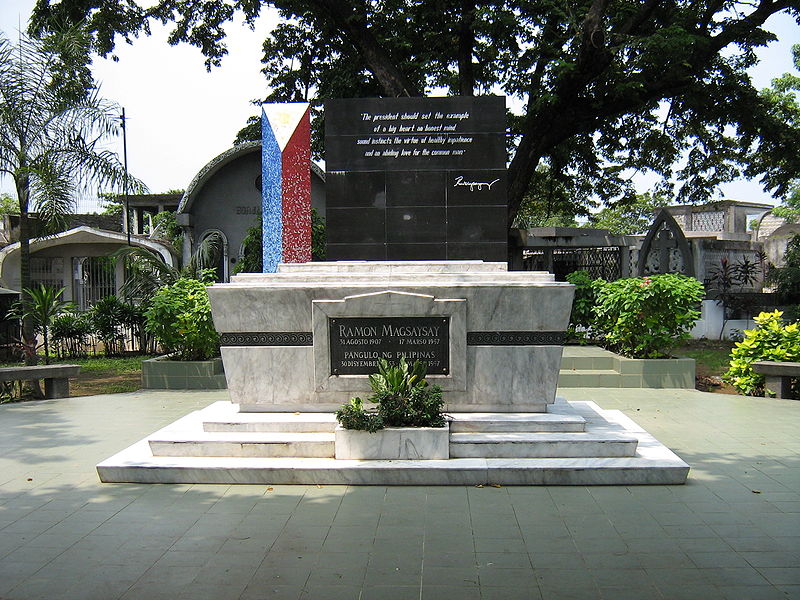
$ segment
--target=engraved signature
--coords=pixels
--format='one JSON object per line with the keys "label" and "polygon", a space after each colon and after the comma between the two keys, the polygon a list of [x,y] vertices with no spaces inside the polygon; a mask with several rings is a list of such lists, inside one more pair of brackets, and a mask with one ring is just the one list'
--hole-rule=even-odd
{"label": "engraved signature", "polygon": [[454,187],[462,186],[469,187],[470,192],[478,190],[479,191],[484,189],[491,190],[492,186],[500,180],[499,178],[489,182],[465,181],[463,176],[456,176],[455,180]]}

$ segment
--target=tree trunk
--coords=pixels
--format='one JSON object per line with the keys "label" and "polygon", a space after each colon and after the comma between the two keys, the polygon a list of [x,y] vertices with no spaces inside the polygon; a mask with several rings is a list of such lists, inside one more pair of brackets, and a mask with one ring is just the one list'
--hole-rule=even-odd
{"label": "tree trunk", "polygon": [[[372,33],[362,14],[358,10],[354,10],[352,3],[342,0],[312,0],[309,4],[319,12],[330,18],[360,52],[370,70],[376,77],[388,96],[393,97],[411,96],[420,95],[421,91],[411,81],[397,66],[395,62]],[[276,6],[280,7],[281,3],[276,2]]]}
{"label": "tree trunk", "polygon": [[[23,303],[30,303],[30,298],[26,291],[31,288],[30,257],[30,245],[31,229],[28,215],[29,195],[29,180],[26,175],[16,181],[16,185],[20,208],[20,230],[19,234],[20,248],[20,279],[21,299]],[[22,343],[24,347],[26,365],[33,365],[37,364],[35,324],[31,316],[27,316],[22,319]]]}
{"label": "tree trunk", "polygon": [[475,79],[472,58],[474,46],[474,33],[473,29],[475,17],[476,5],[476,0],[462,0],[462,12],[458,35],[459,92],[463,96],[473,96],[475,92]]}
{"label": "tree trunk", "polygon": [[43,337],[45,357],[45,364],[49,365],[50,363],[49,351],[48,338],[48,334],[47,327],[43,327]]}

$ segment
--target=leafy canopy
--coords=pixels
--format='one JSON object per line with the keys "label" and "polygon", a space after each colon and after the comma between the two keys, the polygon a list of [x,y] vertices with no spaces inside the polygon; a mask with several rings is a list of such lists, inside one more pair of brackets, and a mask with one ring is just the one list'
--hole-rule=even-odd
{"label": "leafy canopy", "polygon": [[720,184],[743,175],[760,179],[765,187],[783,196],[790,181],[800,173],[800,130],[791,80],[780,90],[762,94],[754,88],[745,70],[757,63],[755,50],[776,38],[762,27],[769,16],[784,11],[798,18],[799,0],[671,0],[578,0],[568,3],[552,0],[438,0],[430,3],[417,0],[205,0],[159,0],[151,6],[108,0],[91,0],[81,3],[38,0],[32,18],[32,31],[47,32],[53,22],[85,20],[99,52],[112,53],[116,34],[127,40],[148,31],[151,20],[174,23],[169,43],[187,42],[201,49],[209,66],[218,65],[226,53],[224,25],[239,11],[250,24],[266,6],[277,8],[284,20],[264,42],[264,71],[270,91],[266,101],[319,100],[332,97],[423,95],[437,90],[449,94],[502,93],[510,98],[509,130],[514,148],[509,170],[509,224],[514,221],[526,195],[550,203],[569,201],[579,209],[588,206],[596,196],[610,201],[633,196],[631,173],[644,170],[662,177],[658,193],[694,203],[708,200]]}
{"label": "leafy canopy", "polygon": [[[104,140],[115,133],[118,125],[116,106],[100,98],[84,76],[90,41],[86,28],[79,24],[65,29],[54,22],[52,29],[39,41],[22,36],[15,47],[0,33],[0,179],[10,178],[15,186],[19,212],[20,269],[19,278],[24,300],[30,299],[30,239],[33,235],[28,219],[29,212],[36,212],[44,233],[63,231],[74,208],[75,192],[79,189],[93,189],[119,185],[127,179],[131,190],[139,191],[144,187],[139,181],[129,177],[115,153],[103,147]],[[27,349],[35,346],[34,322],[31,315],[24,315],[22,336]],[[29,353],[27,360],[33,364],[36,360],[35,354]]]}
{"label": "leafy canopy", "polygon": [[[752,363],[756,361],[794,362],[800,361],[800,323],[784,323],[783,313],[777,310],[773,312],[762,312],[754,319],[757,328],[744,331],[744,339],[736,344],[730,355],[730,367],[723,377],[734,386],[738,393],[746,395],[762,395],[765,390],[765,376],[754,371]],[[800,380],[794,378],[792,388],[792,394],[794,398],[800,397]]]}

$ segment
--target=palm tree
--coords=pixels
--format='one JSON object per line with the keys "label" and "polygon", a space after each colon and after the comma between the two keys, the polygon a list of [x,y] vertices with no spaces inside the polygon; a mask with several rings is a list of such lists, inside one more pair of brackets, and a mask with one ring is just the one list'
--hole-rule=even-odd
{"label": "palm tree", "polygon": [[[68,216],[74,209],[74,195],[77,190],[121,185],[127,175],[116,154],[102,147],[102,143],[118,129],[118,111],[115,105],[98,97],[97,90],[89,90],[84,94],[65,92],[59,81],[59,55],[45,48],[41,42],[22,36],[16,47],[0,35],[0,178],[9,177],[14,181],[20,213],[20,283],[24,301],[31,286],[30,261],[31,213],[35,213],[47,234],[63,230]],[[34,321],[28,317],[23,320],[23,344],[35,347]],[[80,28],[73,28],[62,35],[62,43],[66,44],[82,35]],[[128,177],[129,188],[137,191],[143,188],[141,182]],[[28,364],[35,364],[36,356],[32,353]]]}
{"label": "palm tree", "polygon": [[29,319],[33,322],[34,334],[41,332],[43,336],[43,344],[46,364],[50,364],[49,355],[49,334],[54,321],[59,317],[67,313],[74,312],[75,306],[71,303],[60,299],[64,289],[57,289],[40,284],[37,288],[25,289],[25,298],[13,304],[8,315],[13,318]]}
{"label": "palm tree", "polygon": [[134,246],[126,246],[119,249],[112,255],[116,260],[125,260],[126,270],[125,281],[121,287],[121,292],[124,297],[131,300],[146,300],[152,297],[160,287],[173,284],[180,278],[196,279],[208,283],[213,283],[216,275],[216,264],[222,251],[223,241],[219,233],[213,232],[203,238],[185,265],[179,268],[168,265],[158,256],[146,249]]}

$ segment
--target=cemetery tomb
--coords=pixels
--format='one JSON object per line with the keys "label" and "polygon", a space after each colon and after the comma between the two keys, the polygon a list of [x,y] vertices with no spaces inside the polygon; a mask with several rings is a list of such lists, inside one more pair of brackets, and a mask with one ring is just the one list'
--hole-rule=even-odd
{"label": "cemetery tomb", "polygon": [[[334,101],[326,105],[328,180],[328,250],[333,262],[279,263],[275,273],[243,274],[209,288],[213,317],[221,342],[230,402],[218,402],[183,418],[98,465],[102,481],[397,485],[684,484],[689,466],[618,411],[604,411],[591,402],[568,402],[555,396],[574,288],[545,272],[509,271],[506,265],[504,99],[492,98],[413,98]],[[368,434],[338,430],[333,412],[353,397],[370,395],[369,379],[381,357],[396,362],[400,357],[428,362],[428,382],[443,388],[448,429],[391,429]]]}
{"label": "cemetery tomb", "polygon": [[[216,327],[221,331],[226,374],[232,402],[219,402],[191,414],[98,465],[102,481],[240,483],[467,485],[494,483],[505,485],[560,484],[684,484],[689,466],[618,411],[604,411],[591,402],[569,402],[556,397],[558,370],[573,288],[546,273],[506,271],[504,264],[475,261],[419,262],[347,262],[282,264],[276,274],[243,274],[209,289]],[[440,431],[436,439],[403,441],[399,435],[389,440],[380,433],[342,437],[332,412],[355,395],[365,396],[369,389],[367,377],[379,355],[418,357],[422,354],[436,364],[428,380],[443,387],[450,422],[444,446]]]}

